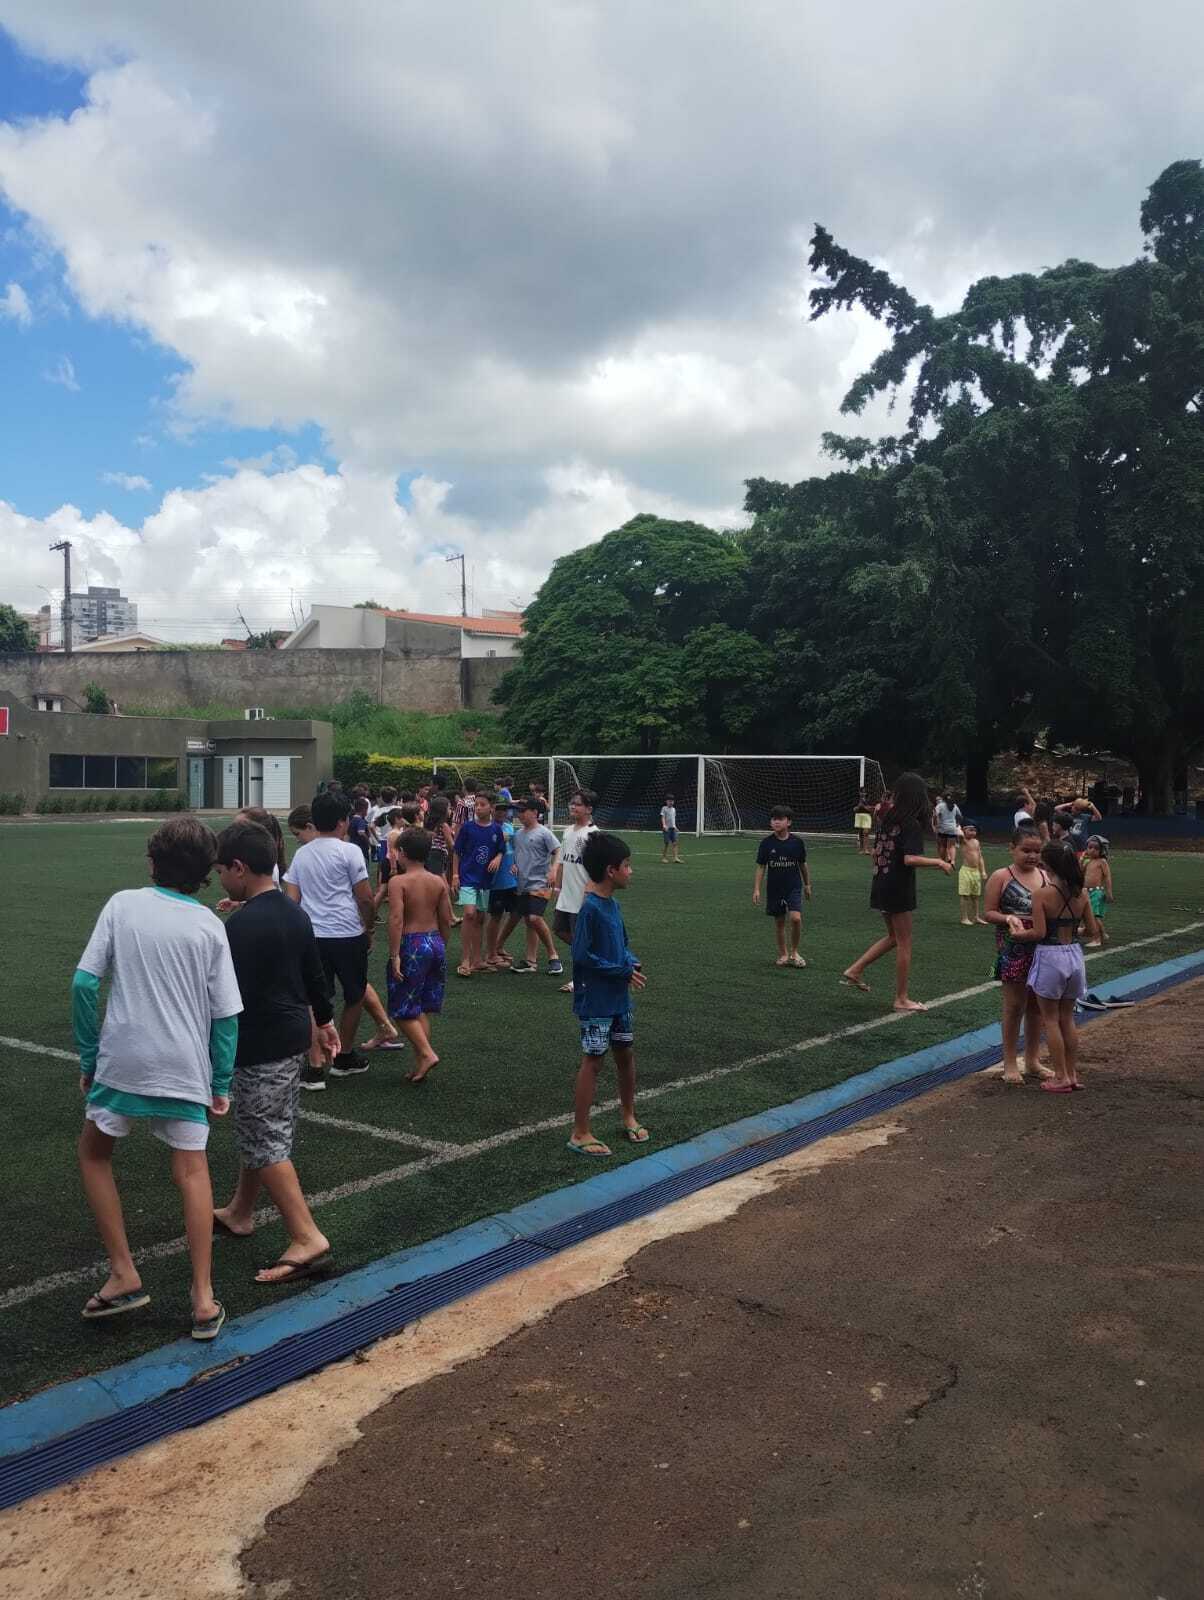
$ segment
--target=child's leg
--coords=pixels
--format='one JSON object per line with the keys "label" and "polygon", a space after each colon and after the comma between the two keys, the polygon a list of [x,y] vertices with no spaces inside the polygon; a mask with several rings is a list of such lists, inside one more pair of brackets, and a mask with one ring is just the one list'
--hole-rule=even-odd
{"label": "child's leg", "polygon": [[593,1103],[596,1096],[597,1075],[603,1058],[583,1054],[576,1080],[574,1099],[574,1121],[572,1138],[575,1143],[585,1143],[593,1139],[590,1122]]}
{"label": "child's leg", "polygon": [[1060,1031],[1065,1055],[1065,1071],[1067,1079],[1072,1083],[1077,1083],[1078,1034],[1075,1019],[1075,999],[1071,997],[1062,997],[1058,1007]]}
{"label": "child's leg", "polygon": [[485,959],[487,963],[493,963],[496,958],[503,915],[490,913],[485,928]]}
{"label": "child's leg", "polygon": [[1021,1020],[1025,1014],[1028,997],[1031,993],[1023,983],[1006,982],[1001,985],[1002,1003],[1001,1025],[1003,1058],[1003,1081],[1013,1084],[1021,1084],[1022,1077],[1017,1058]]}
{"label": "child's leg", "polygon": [[131,1292],[141,1287],[141,1278],[130,1253],[121,1204],[112,1169],[112,1154],[117,1141],[99,1130],[92,1122],[85,1122],[78,1144],[78,1155],[84,1190],[110,1264],[110,1276],[99,1292],[107,1297]]}
{"label": "child's leg", "polygon": [[1042,1021],[1038,997],[1025,984],[1024,988],[1026,1003],[1024,1013],[1024,1071],[1026,1075],[1043,1079],[1052,1078],[1052,1071],[1039,1062]]}
{"label": "child's leg", "polygon": [[790,948],[792,956],[797,956],[801,939],[802,919],[801,912],[791,911],[789,915],[789,928]]}
{"label": "child's leg", "polygon": [[529,932],[529,960],[534,963],[538,953],[538,945],[542,945],[549,960],[556,960],[557,952],[555,942],[551,931],[544,917],[527,918],[528,929],[535,935],[532,942]]}
{"label": "child's leg", "polygon": [[261,1186],[261,1169],[240,1166],[239,1175],[233,1195],[228,1205],[222,1208],[215,1208],[214,1216],[231,1232],[248,1237],[254,1230],[254,1210]]}
{"label": "child's leg", "polygon": [[172,1149],[172,1175],[180,1191],[192,1270],[191,1298],[194,1316],[201,1321],[217,1314],[211,1278],[213,1217],[213,1195],[205,1150]]}
{"label": "child's leg", "polygon": [[960,920],[962,925],[972,926],[974,920],[973,913],[974,901],[971,897],[959,896],[959,902],[961,914]]}
{"label": "child's leg", "polygon": [[857,981],[866,967],[872,964],[896,947],[896,939],[892,924],[892,916],[888,913],[883,913],[886,934],[874,943],[849,967],[845,969],[843,976]]}
{"label": "child's leg", "polygon": [[[389,1040],[397,1038],[397,1031],[390,1019],[386,1010],[373,986],[370,984],[366,987],[362,1003],[363,1008],[368,1014],[376,1030],[375,1037],[379,1040]],[[353,1029],[350,1042],[354,1043],[355,1033]],[[350,1044],[343,1047],[350,1048]]]}
{"label": "child's leg", "polygon": [[1068,1082],[1065,1044],[1060,1022],[1059,1001],[1039,996],[1038,1001],[1042,1023],[1045,1031],[1053,1073],[1052,1082],[1060,1084]]}
{"label": "child's leg", "polygon": [[462,951],[464,964],[471,968],[477,968],[480,963],[481,939],[480,915],[476,906],[464,906],[463,911]]}
{"label": "child's leg", "polygon": [[788,958],[785,923],[786,921],[785,914],[775,917],[775,931],[778,954],[778,964],[785,964]]}
{"label": "child's leg", "polygon": [[[364,1007],[364,997],[351,1004],[345,1003],[339,1020],[338,1028],[340,1039],[340,1051],[345,1054],[351,1052],[354,1047],[356,1036]],[[396,1037],[396,1031],[390,1026],[388,1037]]]}
{"label": "child's leg", "polygon": [[912,955],[912,912],[892,914],[891,924],[896,943],[896,990],[894,1008],[907,1010],[926,1009],[918,1002],[912,1001],[907,994]]}
{"label": "child's leg", "polygon": [[[289,1236],[289,1246],[285,1253],[287,1258],[300,1263],[325,1254],[329,1249],[329,1241],[317,1227],[305,1200],[295,1168],[291,1160],[285,1160],[257,1169],[247,1169],[261,1181],[280,1214]],[[268,1268],[257,1275],[257,1281],[268,1282],[288,1275],[284,1269]]]}
{"label": "child's leg", "polygon": [[633,1046],[617,1046],[612,1046],[612,1052],[615,1062],[623,1126],[634,1129],[640,1125],[635,1110],[636,1071]]}
{"label": "child's leg", "polygon": [[973,917],[976,924],[985,926],[989,926],[988,922],[982,915],[982,898],[981,893],[973,897],[972,902]]}

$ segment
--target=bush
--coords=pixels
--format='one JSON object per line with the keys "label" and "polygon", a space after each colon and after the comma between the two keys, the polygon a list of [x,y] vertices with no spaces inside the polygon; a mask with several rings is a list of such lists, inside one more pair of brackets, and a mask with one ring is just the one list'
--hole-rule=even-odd
{"label": "bush", "polygon": [[350,790],[362,782],[375,790],[386,785],[400,789],[416,790],[419,785],[432,780],[432,762],[422,758],[407,759],[363,751],[357,751],[334,756],[334,778],[345,790]]}
{"label": "bush", "polygon": [[84,686],[84,712],[95,714],[108,714],[111,709],[110,702],[106,692],[96,681],[91,681]]}
{"label": "bush", "polygon": [[63,809],[63,802],[59,797],[46,795],[40,798],[34,809],[37,814],[60,814]]}
{"label": "bush", "polygon": [[19,792],[8,793],[0,791],[0,815],[21,815],[24,809],[24,796]]}
{"label": "bush", "polygon": [[111,812],[118,810],[118,797],[115,793],[108,796],[104,804],[104,811]]}

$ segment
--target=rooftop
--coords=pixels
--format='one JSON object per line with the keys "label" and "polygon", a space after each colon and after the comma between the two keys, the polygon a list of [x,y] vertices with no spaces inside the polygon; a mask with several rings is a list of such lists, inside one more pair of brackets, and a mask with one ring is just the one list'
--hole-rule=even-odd
{"label": "rooftop", "polygon": [[396,619],[458,628],[466,632],[519,638],[524,632],[520,615],[494,616],[479,617],[417,613],[405,610],[385,610],[382,614]]}

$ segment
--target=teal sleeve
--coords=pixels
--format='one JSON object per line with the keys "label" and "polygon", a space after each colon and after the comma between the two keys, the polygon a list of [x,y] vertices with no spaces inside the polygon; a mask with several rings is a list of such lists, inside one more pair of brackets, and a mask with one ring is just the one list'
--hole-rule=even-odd
{"label": "teal sleeve", "polygon": [[209,1052],[212,1071],[211,1087],[213,1096],[227,1096],[231,1085],[238,1040],[238,1016],[212,1019],[210,1031]]}
{"label": "teal sleeve", "polygon": [[75,1043],[79,1053],[81,1074],[90,1081],[94,1077],[99,1046],[99,997],[100,981],[94,974],[77,968],[72,980],[72,1018]]}

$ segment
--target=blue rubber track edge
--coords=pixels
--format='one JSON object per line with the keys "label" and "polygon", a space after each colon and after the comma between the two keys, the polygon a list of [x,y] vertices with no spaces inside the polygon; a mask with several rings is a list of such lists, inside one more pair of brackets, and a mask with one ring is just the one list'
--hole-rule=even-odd
{"label": "blue rubber track edge", "polygon": [[[212,1374],[197,1370],[189,1382],[99,1416],[27,1448],[12,1448],[13,1439],[28,1438],[39,1423],[19,1420],[24,1412],[63,1417],[69,1413],[55,1398],[79,1387],[68,1383],[0,1412],[0,1453],[7,1437],[10,1451],[0,1460],[0,1509],[6,1509],[152,1443],[211,1420],[397,1332],[409,1324],[519,1270],[729,1178],[775,1160],[993,1064],[999,1057],[998,1026],[991,1026],[895,1060],[795,1102],[707,1133],[695,1140],[538,1199],[507,1213],[382,1261],[356,1275],[378,1280],[433,1257],[459,1236],[505,1240],[450,1266],[414,1277],[358,1305],[249,1353],[218,1364]],[[1098,986],[1104,994],[1133,1001],[1148,999],[1204,973],[1204,952],[1160,964]],[[240,1320],[245,1323],[288,1317],[302,1300],[329,1297],[337,1306],[339,1279],[293,1302]],[[176,1370],[154,1352],[126,1365],[130,1369]],[[1107,1014],[1088,1012],[1083,1022]]]}

